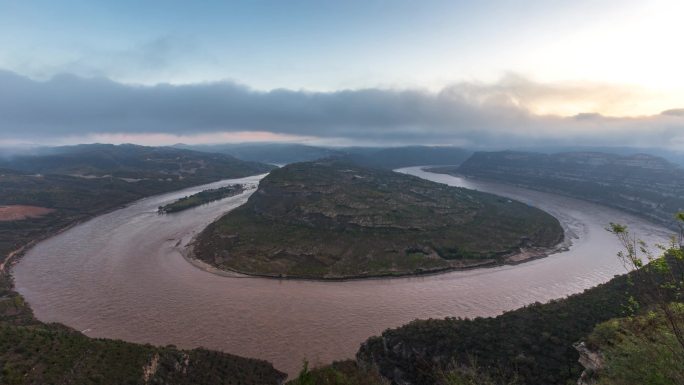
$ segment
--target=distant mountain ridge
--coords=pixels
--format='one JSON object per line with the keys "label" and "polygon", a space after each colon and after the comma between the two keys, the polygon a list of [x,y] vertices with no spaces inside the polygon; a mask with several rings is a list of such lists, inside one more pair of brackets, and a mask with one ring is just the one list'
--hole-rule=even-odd
{"label": "distant mountain ridge", "polygon": [[247,143],[243,144],[222,144],[190,145],[178,144],[173,147],[205,152],[226,154],[242,160],[274,164],[286,164],[290,163],[308,161],[335,156],[341,156],[344,152],[329,148],[319,147],[293,143],[256,143],[250,144]]}
{"label": "distant mountain ridge", "polygon": [[430,165],[456,165],[460,164],[468,158],[472,153],[472,151],[456,147],[420,146],[406,146],[404,147],[397,147],[385,148],[370,152],[355,152],[352,150],[347,150],[348,154],[345,159],[363,166],[386,169],[395,169],[404,167]]}
{"label": "distant mountain ridge", "polygon": [[225,154],[215,154],[168,147],[151,147],[128,144],[117,145],[105,144],[88,144],[53,148],[34,155],[17,155],[0,160],[0,168],[7,168],[29,173],[73,175],[87,177],[98,177],[109,176],[134,179],[196,179],[203,183],[215,179],[240,177],[267,172],[274,167],[268,165],[240,160]]}
{"label": "distant mountain ridge", "polygon": [[275,164],[285,164],[318,160],[329,158],[335,158],[354,163],[367,167],[387,169],[394,169],[403,167],[425,165],[458,165],[471,155],[472,151],[457,147],[443,146],[425,146],[421,145],[390,147],[335,147],[315,146],[292,143],[255,143],[248,144],[185,145],[179,144],[173,147],[200,151],[227,154],[243,160]]}
{"label": "distant mountain ridge", "polygon": [[[603,146],[542,146],[540,147],[510,148],[505,150],[524,152],[530,152],[550,154],[567,153],[603,153],[624,156],[629,156],[639,154],[643,154],[662,158],[679,166],[684,168],[684,151],[678,151],[671,149],[664,148],[644,147]],[[499,149],[494,151],[499,151],[505,149]]]}
{"label": "distant mountain ridge", "polygon": [[642,216],[659,223],[674,227],[674,214],[684,208],[684,169],[662,158],[646,154],[621,155],[595,152],[571,152],[552,154],[546,154],[530,152],[503,151],[501,152],[477,152],[458,167],[435,168],[431,171],[458,174],[512,184],[527,188],[555,193],[591,201]]}

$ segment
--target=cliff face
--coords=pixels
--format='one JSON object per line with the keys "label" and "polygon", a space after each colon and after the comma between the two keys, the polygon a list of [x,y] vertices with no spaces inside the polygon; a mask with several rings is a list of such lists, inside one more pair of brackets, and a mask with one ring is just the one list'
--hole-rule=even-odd
{"label": "cliff face", "polygon": [[442,171],[459,173],[464,175],[518,185],[522,187],[555,193],[592,201],[636,214],[669,226],[674,226],[674,213],[684,209],[684,170],[660,158],[641,154],[624,156],[602,153],[569,153],[549,154],[505,151],[506,152],[477,152],[459,167]]}
{"label": "cliff face", "polygon": [[584,341],[573,345],[579,354],[578,362],[585,368],[577,382],[578,385],[594,385],[597,381],[596,376],[604,367],[604,357],[600,352],[589,349]]}

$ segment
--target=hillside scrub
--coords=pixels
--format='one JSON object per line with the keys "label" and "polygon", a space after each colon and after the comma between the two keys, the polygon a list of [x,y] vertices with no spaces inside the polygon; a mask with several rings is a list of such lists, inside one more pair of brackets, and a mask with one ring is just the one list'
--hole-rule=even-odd
{"label": "hillside scrub", "polygon": [[244,205],[230,212],[206,228],[198,237],[193,247],[195,257],[220,268],[251,274],[276,277],[337,278],[412,274],[491,264],[505,263],[507,258],[524,250],[540,256],[563,240],[563,231],[557,219],[539,209],[498,196],[449,186],[394,172],[369,169],[342,162],[321,161],[288,165],[272,172],[260,182],[259,188]]}

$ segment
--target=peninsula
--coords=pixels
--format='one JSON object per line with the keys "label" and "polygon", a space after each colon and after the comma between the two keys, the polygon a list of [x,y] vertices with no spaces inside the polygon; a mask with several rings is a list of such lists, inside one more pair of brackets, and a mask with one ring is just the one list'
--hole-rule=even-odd
{"label": "peninsula", "polygon": [[364,168],[350,163],[333,160],[295,163],[273,171],[261,181],[260,186],[245,205],[227,214],[206,228],[192,245],[192,256],[221,269],[262,276],[334,279],[419,274],[478,266],[517,262],[542,255],[563,240],[563,230],[555,218],[541,210],[506,198],[461,188],[452,187],[389,171]]}

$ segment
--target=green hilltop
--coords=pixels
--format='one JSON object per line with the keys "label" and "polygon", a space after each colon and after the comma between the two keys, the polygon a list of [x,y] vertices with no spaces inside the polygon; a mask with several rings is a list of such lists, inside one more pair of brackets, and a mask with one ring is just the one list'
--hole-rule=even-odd
{"label": "green hilltop", "polygon": [[229,213],[211,225],[199,236],[194,245],[194,256],[220,268],[256,275],[333,279],[357,277],[412,274],[507,262],[509,257],[523,250],[537,256],[545,249],[557,245],[563,238],[563,230],[555,218],[540,210],[515,201],[493,195],[431,182],[415,177],[388,171],[365,168],[349,163],[332,160],[292,164],[273,171],[261,181],[259,188],[245,205]]}

